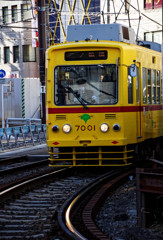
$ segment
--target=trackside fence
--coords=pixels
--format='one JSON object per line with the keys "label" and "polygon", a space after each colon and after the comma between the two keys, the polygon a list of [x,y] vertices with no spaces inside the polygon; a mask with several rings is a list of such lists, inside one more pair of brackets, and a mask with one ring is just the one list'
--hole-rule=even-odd
{"label": "trackside fence", "polygon": [[22,126],[25,125],[35,125],[40,124],[42,123],[41,119],[29,118],[7,118],[6,121],[6,127]]}
{"label": "trackside fence", "polygon": [[12,127],[0,128],[0,150],[3,151],[7,149],[29,145],[32,145],[45,143],[46,139],[46,124],[35,124],[37,125],[32,124],[30,125],[18,126]]}

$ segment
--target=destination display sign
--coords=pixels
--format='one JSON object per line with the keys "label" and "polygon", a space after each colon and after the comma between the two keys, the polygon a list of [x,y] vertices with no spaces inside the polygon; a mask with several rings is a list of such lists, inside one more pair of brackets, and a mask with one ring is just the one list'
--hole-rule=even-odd
{"label": "destination display sign", "polygon": [[72,52],[65,52],[65,60],[68,61],[77,61],[81,60],[79,61],[86,60],[106,60],[107,58],[107,51],[74,51]]}

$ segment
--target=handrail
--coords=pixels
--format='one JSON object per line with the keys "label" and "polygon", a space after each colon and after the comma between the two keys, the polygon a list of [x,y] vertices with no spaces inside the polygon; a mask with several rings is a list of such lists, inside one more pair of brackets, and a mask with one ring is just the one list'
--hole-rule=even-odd
{"label": "handrail", "polygon": [[33,118],[7,118],[6,121],[6,127],[17,126],[29,125],[34,124],[41,124],[41,119]]}

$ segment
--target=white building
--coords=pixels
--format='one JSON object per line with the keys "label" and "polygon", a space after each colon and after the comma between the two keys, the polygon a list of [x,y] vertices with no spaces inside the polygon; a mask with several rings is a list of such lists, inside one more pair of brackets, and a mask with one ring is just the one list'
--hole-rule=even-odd
{"label": "white building", "polygon": [[[138,40],[154,41],[159,43],[162,44],[162,0],[137,0],[139,1],[133,0],[122,1],[120,0],[113,0],[115,1],[110,1],[110,22],[114,22],[115,21],[125,25],[129,26],[129,21],[130,19],[130,24],[131,26],[135,31]],[[120,11],[120,14],[117,13]],[[116,10],[116,15],[115,13]]]}
{"label": "white building", "polygon": [[[36,25],[36,19],[34,10],[32,10],[31,5],[31,1],[0,1],[0,24],[1,28],[0,35],[0,69],[4,69],[6,73],[6,77],[19,78],[39,78],[38,53],[38,48],[36,48],[36,40],[32,39],[32,34],[35,34],[37,29],[35,29]],[[34,45],[32,45],[32,40],[34,40]]]}
{"label": "white building", "polygon": [[[0,121],[3,122],[8,118],[40,118],[40,91],[39,68],[39,50],[36,46],[36,42],[37,22],[35,11],[35,9],[31,7],[31,1],[34,5],[35,0],[30,1],[0,1],[0,71],[6,73],[5,77],[5,86],[0,82]],[[6,86],[9,82],[12,86],[10,88]],[[2,78],[1,74],[0,78]]]}

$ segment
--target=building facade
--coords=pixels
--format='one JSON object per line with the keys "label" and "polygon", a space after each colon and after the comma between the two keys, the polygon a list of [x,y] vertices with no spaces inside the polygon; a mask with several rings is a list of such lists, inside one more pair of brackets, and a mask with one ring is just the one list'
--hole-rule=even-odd
{"label": "building facade", "polygon": [[[141,40],[152,41],[162,44],[162,0],[136,0],[138,1],[132,0],[123,1],[119,0],[113,0],[115,1],[110,1],[110,20],[111,22],[115,22],[115,21],[125,25],[129,25],[134,29],[136,34],[137,40]],[[116,9],[116,15],[114,10],[114,9]],[[120,10],[120,14],[118,14],[119,12]]]}
{"label": "building facade", "polygon": [[36,9],[32,8],[31,1],[0,1],[0,24],[1,28],[0,35],[0,69],[5,70],[7,78],[38,78],[39,76],[38,59],[39,61],[38,49],[36,46],[36,38],[34,38],[37,31],[37,22],[36,17],[35,10]]}
{"label": "building facade", "polygon": [[30,1],[26,1],[0,1],[0,28],[1,26],[0,35],[0,72],[5,72],[5,83],[0,82],[0,121],[3,127],[5,122],[8,118],[40,118],[40,96],[39,63],[39,49],[37,46],[37,12],[35,12],[35,0]]}

